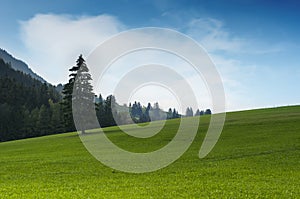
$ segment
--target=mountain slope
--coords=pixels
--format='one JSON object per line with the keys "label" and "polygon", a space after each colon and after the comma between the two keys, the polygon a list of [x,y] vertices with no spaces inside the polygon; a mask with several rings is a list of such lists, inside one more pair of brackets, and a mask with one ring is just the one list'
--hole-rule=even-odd
{"label": "mountain slope", "polygon": [[20,71],[26,74],[28,74],[32,77],[44,83],[45,82],[47,82],[44,79],[32,71],[26,63],[13,57],[13,56],[3,49],[0,48],[0,58],[2,58],[6,63],[10,63],[11,67],[16,70]]}
{"label": "mountain slope", "polygon": [[[10,65],[6,63],[0,58],[0,142],[5,141],[36,136],[40,136],[42,131],[41,128],[45,129],[43,135],[62,131],[56,128],[58,123],[61,127],[60,117],[62,114],[59,107],[59,102],[61,98],[60,94],[56,91],[54,87],[31,77],[30,75],[13,69]],[[50,121],[52,116],[56,118],[52,125]],[[50,133],[49,128],[53,128]],[[42,123],[47,124],[43,127]]]}

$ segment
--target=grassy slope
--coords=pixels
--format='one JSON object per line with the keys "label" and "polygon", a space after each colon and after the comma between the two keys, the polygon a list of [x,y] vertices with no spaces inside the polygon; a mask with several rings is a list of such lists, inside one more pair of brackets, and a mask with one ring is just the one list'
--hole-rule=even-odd
{"label": "grassy slope", "polygon": [[[115,171],[103,165],[92,157],[86,150],[75,133],[70,133],[31,139],[10,142],[0,143],[0,198],[132,198],[194,198],[204,197],[219,198],[254,198],[258,197],[279,198],[300,198],[300,106],[271,109],[265,109],[232,113],[227,114],[226,124],[220,139],[213,151],[204,159],[200,160],[197,156],[209,121],[209,117],[202,117],[198,135],[189,150],[177,161],[164,169],[152,173],[140,174],[131,174]],[[125,135],[116,131],[115,127],[106,130],[115,132],[110,134],[110,138],[119,145],[132,151],[141,151],[154,150],[166,144],[172,137],[172,131],[177,129],[178,120],[170,120],[161,134],[147,140],[151,143],[139,142],[135,139],[126,139]],[[186,118],[190,120],[196,118]]]}

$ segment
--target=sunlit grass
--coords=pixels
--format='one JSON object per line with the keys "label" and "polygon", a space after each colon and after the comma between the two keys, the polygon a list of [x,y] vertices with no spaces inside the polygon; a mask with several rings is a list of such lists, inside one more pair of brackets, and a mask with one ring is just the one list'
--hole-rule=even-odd
{"label": "sunlit grass", "polygon": [[[225,126],[219,141],[211,153],[204,159],[198,159],[198,153],[209,123],[209,117],[205,116],[201,120],[197,136],[188,151],[178,160],[169,166],[156,172],[140,174],[132,174],[116,171],[103,165],[87,152],[76,133],[70,133],[16,141],[0,143],[0,198],[152,198],[279,198],[300,198],[300,106],[265,109],[232,113],[227,114]],[[178,127],[179,119],[167,121],[162,131],[151,138],[139,139],[131,137],[121,132],[117,126],[104,129],[110,139],[119,146],[127,150],[138,152],[144,152],[156,150],[162,147],[172,139]],[[198,118],[184,118],[188,120],[193,120]],[[131,129],[131,125],[124,127]]]}

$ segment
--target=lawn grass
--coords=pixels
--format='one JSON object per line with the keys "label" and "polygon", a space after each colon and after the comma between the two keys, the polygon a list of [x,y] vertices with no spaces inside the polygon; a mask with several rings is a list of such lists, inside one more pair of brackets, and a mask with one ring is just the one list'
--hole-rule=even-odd
{"label": "lawn grass", "polygon": [[[291,106],[269,109],[265,109],[228,113],[222,135],[212,152],[203,159],[198,159],[198,153],[209,123],[209,117],[205,116],[201,118],[199,130],[194,142],[185,154],[178,160],[167,167],[155,172],[140,174],[133,174],[116,171],[103,165],[87,152],[76,133],[71,133],[0,143],[0,198],[300,198],[300,106]],[[119,146],[130,151],[139,152],[153,151],[167,144],[172,138],[178,126],[179,119],[168,120],[162,132],[153,137],[143,140],[130,137],[119,131],[117,127],[111,127],[104,130],[110,139]],[[188,120],[193,120],[198,118],[184,118]]]}

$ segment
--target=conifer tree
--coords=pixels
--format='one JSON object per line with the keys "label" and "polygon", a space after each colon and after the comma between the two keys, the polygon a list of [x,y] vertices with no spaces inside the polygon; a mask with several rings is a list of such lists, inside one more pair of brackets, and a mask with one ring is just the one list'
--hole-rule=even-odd
{"label": "conifer tree", "polygon": [[[91,107],[95,105],[93,103],[94,97],[94,93],[92,92],[93,88],[90,82],[92,79],[87,66],[81,54],[75,63],[77,64],[68,70],[71,72],[69,82],[65,86],[62,93],[64,94],[62,105],[63,105],[64,118],[66,130],[71,131],[75,130],[72,108],[72,99],[76,105],[76,110],[78,115],[83,115],[79,119],[78,124],[80,129],[84,133],[87,128],[91,128],[91,123],[89,118],[85,118],[89,115],[84,111],[91,110]],[[76,97],[73,96],[73,92],[74,93]]]}
{"label": "conifer tree", "polygon": [[77,64],[70,69],[68,70],[72,73],[69,76],[70,78],[68,83],[67,84],[66,83],[62,92],[63,96],[62,107],[63,112],[64,124],[65,131],[74,131],[75,129],[74,120],[73,122],[72,105],[72,99],[73,89],[77,72],[80,66],[79,59],[77,60]]}
{"label": "conifer tree", "polygon": [[95,109],[94,100],[95,95],[93,92],[93,88],[90,82],[92,79],[90,73],[89,75],[89,70],[82,56],[81,54],[77,60],[77,63],[70,71],[75,73],[70,74],[71,78],[76,80],[72,80],[74,83],[73,88],[73,92],[72,101],[73,109],[72,109],[74,113],[77,117],[72,119],[76,119],[77,128],[84,134],[86,130],[95,127],[95,123],[94,125],[92,121],[93,118],[91,114],[91,110]]}

